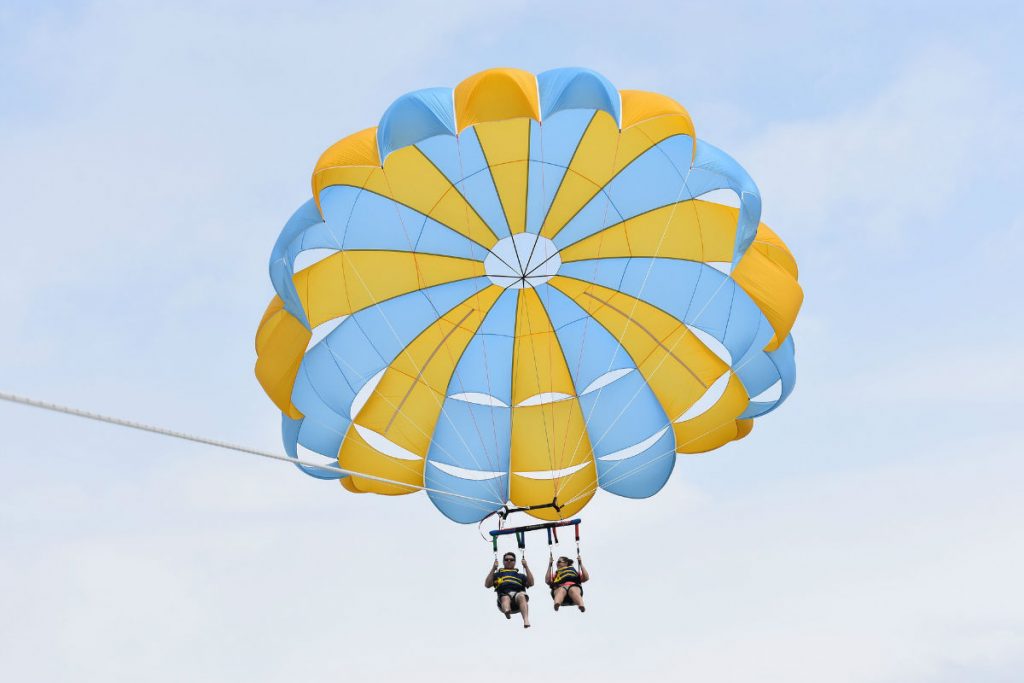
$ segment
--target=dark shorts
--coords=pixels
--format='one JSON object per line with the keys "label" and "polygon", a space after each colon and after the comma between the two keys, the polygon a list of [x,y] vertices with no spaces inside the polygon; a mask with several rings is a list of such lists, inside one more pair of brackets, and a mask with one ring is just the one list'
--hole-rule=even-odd
{"label": "dark shorts", "polygon": [[571,581],[567,582],[564,582],[551,587],[551,594],[554,598],[555,589],[560,588],[566,589],[566,593],[568,596],[568,589],[575,586],[579,589],[581,597],[583,594],[583,588],[581,585]]}
{"label": "dark shorts", "polygon": [[512,613],[518,613],[519,609],[517,604],[517,600],[516,596],[520,594],[524,595],[527,602],[529,601],[529,596],[524,589],[524,591],[510,591],[497,593],[497,605],[500,611],[502,609],[501,600],[503,596],[510,596],[510,605]]}

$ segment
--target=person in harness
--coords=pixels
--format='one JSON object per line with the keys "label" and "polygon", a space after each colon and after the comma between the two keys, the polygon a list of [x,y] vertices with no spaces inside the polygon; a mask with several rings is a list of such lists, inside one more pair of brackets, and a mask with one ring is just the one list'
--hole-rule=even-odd
{"label": "person in harness", "polygon": [[524,556],[522,562],[525,573],[519,572],[516,568],[516,554],[509,552],[503,555],[502,562],[503,566],[499,569],[496,559],[484,582],[486,588],[494,588],[497,596],[497,606],[507,619],[511,619],[511,614],[517,612],[522,614],[524,628],[530,628],[528,604],[529,598],[525,590],[534,585],[534,578]]}
{"label": "person in harness", "polygon": [[564,556],[558,558],[557,562],[550,560],[545,579],[550,588],[555,610],[559,610],[567,597],[571,605],[575,604],[582,613],[586,611],[583,599],[582,583],[588,581],[590,577],[579,556],[577,556],[579,571],[573,565],[573,560]]}

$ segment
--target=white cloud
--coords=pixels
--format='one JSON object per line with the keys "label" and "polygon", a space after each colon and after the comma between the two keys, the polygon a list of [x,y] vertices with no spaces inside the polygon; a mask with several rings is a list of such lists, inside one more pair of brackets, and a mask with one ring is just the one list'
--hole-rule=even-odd
{"label": "white cloud", "polygon": [[[999,90],[1003,86],[989,68],[968,53],[936,47],[918,55],[912,63],[894,68],[894,75],[875,74],[884,85],[881,91],[828,117],[777,124],[758,137],[741,157],[759,184],[764,197],[766,220],[779,220],[789,240],[824,232],[833,241],[867,246],[872,240],[890,248],[904,243],[939,238],[952,226],[946,216],[953,207],[974,201],[968,188],[979,182],[1003,182],[998,170],[1009,171],[1002,160],[1020,152],[1023,145],[1018,123],[1019,97]],[[955,226],[972,232],[976,226]]]}

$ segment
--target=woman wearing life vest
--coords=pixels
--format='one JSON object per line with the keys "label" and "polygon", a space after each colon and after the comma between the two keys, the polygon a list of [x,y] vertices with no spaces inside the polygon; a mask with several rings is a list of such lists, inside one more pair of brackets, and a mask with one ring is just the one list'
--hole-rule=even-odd
{"label": "woman wearing life vest", "polygon": [[579,571],[573,565],[573,561],[567,557],[561,556],[556,562],[552,559],[549,564],[545,579],[546,583],[550,586],[556,612],[567,598],[571,604],[575,604],[581,612],[585,612],[582,583],[588,581],[590,577],[579,556],[577,556]]}
{"label": "woman wearing life vest", "polygon": [[508,552],[503,557],[503,567],[499,569],[496,559],[484,582],[486,588],[494,588],[497,595],[497,604],[500,611],[510,620],[513,612],[518,612],[522,614],[524,628],[529,628],[528,605],[529,597],[526,592],[527,588],[534,585],[534,578],[527,564],[525,557],[521,560],[526,574],[518,572],[515,565],[516,557],[514,553]]}

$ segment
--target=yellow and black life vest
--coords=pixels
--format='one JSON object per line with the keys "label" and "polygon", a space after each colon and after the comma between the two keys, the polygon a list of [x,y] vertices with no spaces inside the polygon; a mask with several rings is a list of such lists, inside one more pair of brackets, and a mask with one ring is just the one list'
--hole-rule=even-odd
{"label": "yellow and black life vest", "polygon": [[558,585],[568,582],[580,583],[580,577],[576,569],[572,566],[567,566],[558,569],[554,575],[553,584]]}
{"label": "yellow and black life vest", "polygon": [[502,569],[494,571],[494,587],[497,592],[506,592],[521,591],[525,590],[525,576],[514,569]]}

